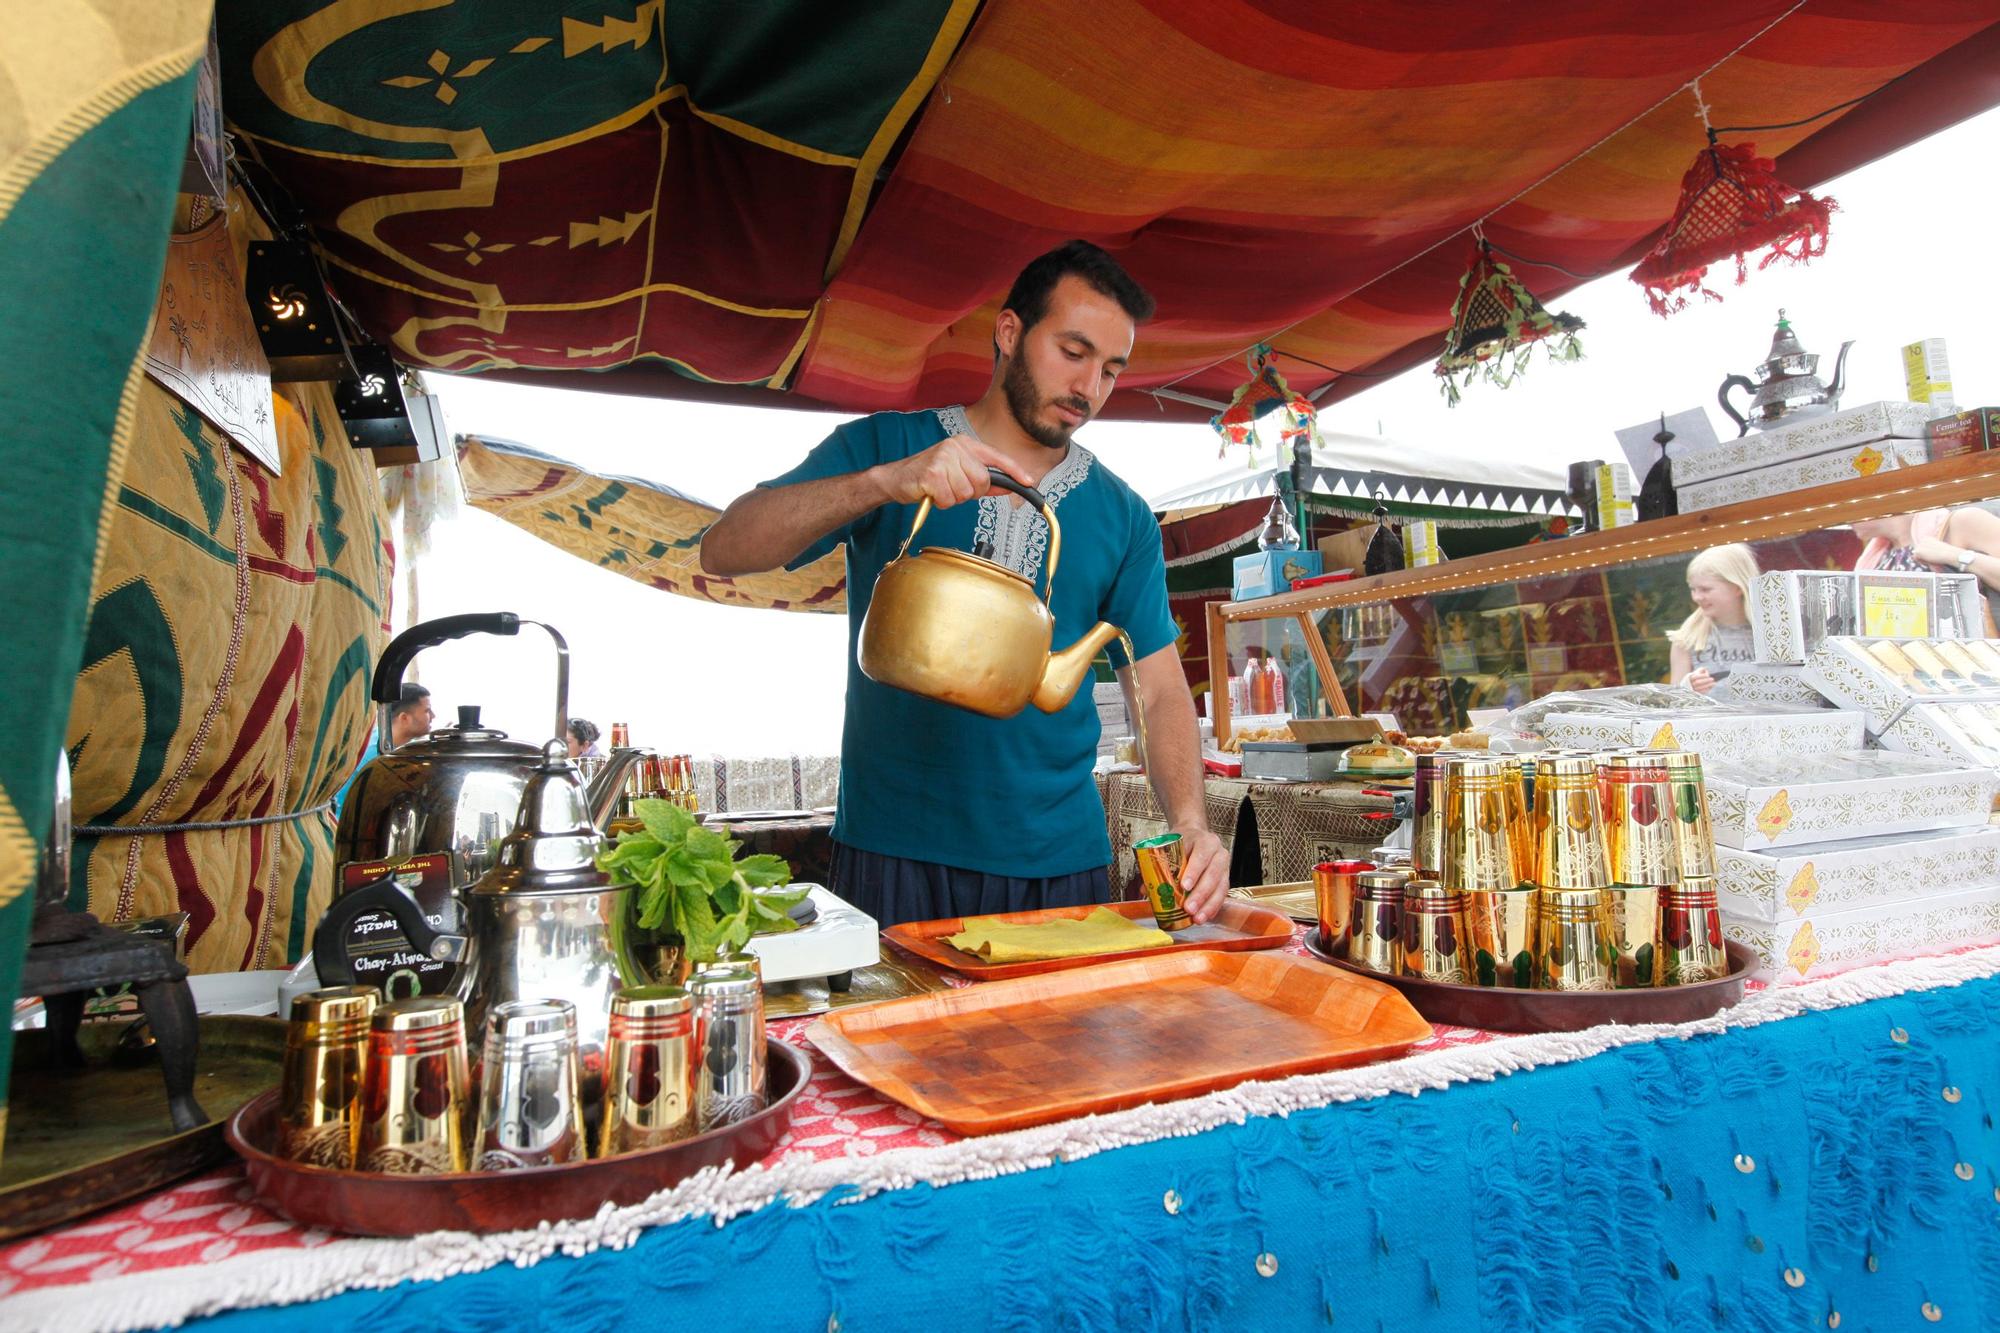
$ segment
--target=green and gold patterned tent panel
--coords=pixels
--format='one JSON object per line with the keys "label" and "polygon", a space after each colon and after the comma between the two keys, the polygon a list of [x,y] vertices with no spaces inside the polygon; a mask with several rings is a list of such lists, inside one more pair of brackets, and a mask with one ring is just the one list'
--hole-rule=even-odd
{"label": "green and gold patterned tent panel", "polygon": [[[193,105],[193,71],[205,48],[210,8],[206,0],[163,0],[115,5],[85,0],[39,0],[6,8],[7,59],[0,60],[0,289],[9,316],[0,322],[0,401],[6,404],[7,427],[0,438],[0,620],[8,629],[0,638],[0,728],[0,1000],[11,1000],[18,987],[33,899],[28,892],[52,812],[54,768],[82,644],[93,566],[108,519],[107,482],[115,485],[131,435],[139,383],[137,366],[159,282]],[[0,1071],[11,1061],[12,1031],[0,1023]]]}
{"label": "green and gold patterned tent panel", "polygon": [[460,474],[469,502],[579,558],[666,592],[725,604],[796,611],[843,612],[846,606],[844,556],[838,551],[796,572],[781,570],[739,578],[721,578],[702,573],[699,562],[700,538],[721,511],[669,488],[632,478],[595,474],[517,443],[466,435],[457,445]]}

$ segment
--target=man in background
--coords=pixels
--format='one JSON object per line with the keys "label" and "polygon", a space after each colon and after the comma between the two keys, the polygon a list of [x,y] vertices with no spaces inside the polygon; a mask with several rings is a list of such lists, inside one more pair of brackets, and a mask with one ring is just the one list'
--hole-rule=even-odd
{"label": "man in background", "polygon": [[[401,687],[401,694],[392,714],[391,731],[393,747],[398,748],[428,733],[432,727],[435,715],[427,687],[406,681]],[[345,799],[361,769],[379,755],[379,738],[375,728],[371,727],[368,743],[355,770],[333,799],[333,812],[337,818],[344,806]]]}

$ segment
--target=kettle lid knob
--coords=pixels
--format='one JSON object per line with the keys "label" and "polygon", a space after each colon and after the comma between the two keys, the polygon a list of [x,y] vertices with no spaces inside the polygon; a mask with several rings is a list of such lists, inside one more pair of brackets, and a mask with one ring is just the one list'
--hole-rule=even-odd
{"label": "kettle lid knob", "polygon": [[457,709],[458,727],[463,730],[479,730],[481,706],[477,705],[459,705]]}

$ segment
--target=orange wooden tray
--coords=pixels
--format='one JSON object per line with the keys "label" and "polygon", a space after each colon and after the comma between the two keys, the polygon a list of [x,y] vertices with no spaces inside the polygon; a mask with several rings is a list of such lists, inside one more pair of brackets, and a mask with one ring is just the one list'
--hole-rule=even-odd
{"label": "orange wooden tray", "polygon": [[1082,919],[1102,905],[1149,926],[1155,921],[1150,905],[1142,900],[994,915],[989,918],[952,918],[890,926],[881,933],[890,942],[935,964],[976,979],[991,980],[1015,978],[1102,964],[1109,961],[1155,956],[1196,949],[1232,951],[1272,948],[1288,943],[1293,933],[1293,923],[1284,914],[1238,899],[1226,899],[1215,919],[1174,933],[1172,945],[1068,958],[997,964],[951,946],[945,938],[963,931],[967,919],[992,919],[1011,924],[1030,924],[1060,918]]}
{"label": "orange wooden tray", "polygon": [[849,1076],[964,1135],[986,1134],[1209,1092],[1241,1083],[1371,1062],[1403,1052],[1433,1029],[1393,987],[1293,955],[1193,951],[1130,959],[1094,968],[968,987],[829,1014],[808,1027],[807,1037]]}

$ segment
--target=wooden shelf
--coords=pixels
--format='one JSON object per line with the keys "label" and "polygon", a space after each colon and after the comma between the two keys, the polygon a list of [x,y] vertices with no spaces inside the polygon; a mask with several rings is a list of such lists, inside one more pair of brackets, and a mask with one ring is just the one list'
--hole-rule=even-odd
{"label": "wooden shelf", "polygon": [[2000,449],[1968,455],[1757,500],[1478,555],[1425,567],[1219,605],[1223,622],[1241,622],[1406,599],[1441,592],[1482,587],[1692,553],[1718,544],[1764,540],[1875,518],[2000,497]]}

